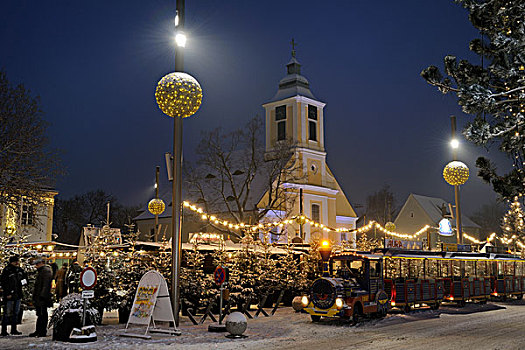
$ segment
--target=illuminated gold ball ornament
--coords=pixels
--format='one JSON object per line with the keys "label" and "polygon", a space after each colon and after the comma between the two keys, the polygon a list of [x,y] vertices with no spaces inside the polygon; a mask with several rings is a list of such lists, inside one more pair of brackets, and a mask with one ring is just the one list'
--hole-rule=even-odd
{"label": "illuminated gold ball ornament", "polygon": [[469,176],[469,170],[467,166],[463,163],[459,161],[452,161],[446,165],[443,171],[443,176],[446,182],[451,185],[455,186],[462,185],[468,180]]}
{"label": "illuminated gold ball ornament", "polygon": [[165,209],[165,203],[160,199],[154,198],[156,199],[152,199],[148,204],[148,209],[151,214],[155,215],[159,215],[163,213]]}
{"label": "illuminated gold ball ornament", "polygon": [[155,95],[157,103],[162,112],[171,117],[179,116],[184,118],[189,117],[197,112],[202,102],[202,90],[200,85],[196,79],[187,73],[179,72],[175,72],[167,75],[162,78],[157,85]]}
{"label": "illuminated gold ball ornament", "polygon": [[396,225],[392,222],[388,222],[385,224],[385,228],[387,231],[394,232],[396,228]]}

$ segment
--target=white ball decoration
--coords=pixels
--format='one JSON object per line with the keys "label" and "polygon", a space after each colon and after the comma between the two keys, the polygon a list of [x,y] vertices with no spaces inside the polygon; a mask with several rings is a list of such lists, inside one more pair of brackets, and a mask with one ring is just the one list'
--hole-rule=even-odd
{"label": "white ball decoration", "polygon": [[227,316],[225,323],[226,326],[226,330],[232,335],[236,336],[240,336],[244,333],[247,328],[247,320],[245,315],[240,312],[233,312]]}

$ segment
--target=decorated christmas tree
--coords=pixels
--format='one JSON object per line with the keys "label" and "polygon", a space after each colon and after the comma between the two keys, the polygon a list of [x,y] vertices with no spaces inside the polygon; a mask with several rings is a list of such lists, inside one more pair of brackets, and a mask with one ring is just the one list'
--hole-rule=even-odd
{"label": "decorated christmas tree", "polygon": [[516,196],[511,204],[509,209],[503,217],[501,226],[502,226],[504,237],[500,238],[500,240],[504,245],[508,245],[516,251],[516,245],[518,241],[522,241],[525,236],[525,229],[524,214],[522,206],[518,196]]}
{"label": "decorated christmas tree", "polygon": [[511,204],[509,209],[503,218],[502,224],[502,228],[506,235],[515,235],[519,238],[523,238],[525,234],[525,230],[524,213],[520,202],[518,197],[516,196]]}

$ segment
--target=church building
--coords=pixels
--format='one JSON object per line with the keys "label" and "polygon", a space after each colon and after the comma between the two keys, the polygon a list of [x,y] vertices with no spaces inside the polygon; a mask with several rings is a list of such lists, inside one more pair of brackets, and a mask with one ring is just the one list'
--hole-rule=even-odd
{"label": "church building", "polygon": [[[264,104],[266,136],[266,154],[271,157],[272,152],[279,148],[280,143],[287,142],[294,148],[291,162],[295,162],[293,180],[282,184],[283,191],[297,199],[288,204],[288,208],[277,208],[267,214],[267,221],[274,221],[276,217],[304,215],[311,220],[330,228],[342,228],[355,229],[357,216],[349,201],[326,163],[327,154],[324,145],[325,136],[324,129],[324,108],[326,104],[318,100],[311,92],[308,80],[301,73],[301,65],[296,58],[295,50],[292,50],[292,58],[286,66],[287,74],[279,83],[278,91],[272,99]],[[355,234],[343,233],[331,231],[327,232],[320,227],[306,223],[301,226],[300,219],[281,228],[278,237],[280,242],[309,242],[313,239],[328,238],[335,243],[344,240],[355,240]],[[263,196],[257,207],[264,208],[265,196]],[[287,215],[279,215],[285,209]]]}

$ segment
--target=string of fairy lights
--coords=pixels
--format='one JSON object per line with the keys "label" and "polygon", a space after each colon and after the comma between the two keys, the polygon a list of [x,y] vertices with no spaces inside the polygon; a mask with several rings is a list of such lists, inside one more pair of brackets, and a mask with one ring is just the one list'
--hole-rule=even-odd
{"label": "string of fairy lights", "polygon": [[[401,233],[390,230],[375,221],[370,221],[368,224],[357,229],[339,228],[332,228],[317,222],[303,215],[294,216],[290,218],[271,222],[254,224],[240,223],[235,223],[227,220],[223,220],[214,215],[210,215],[198,206],[187,201],[183,201],[183,206],[200,215],[201,219],[229,229],[240,230],[245,230],[255,232],[259,230],[270,230],[276,227],[283,227],[286,225],[295,223],[302,224],[309,224],[326,232],[336,232],[340,233],[349,232],[358,234],[368,232],[373,229],[377,229],[387,235],[398,238],[413,240],[424,234],[430,229],[436,229],[428,225],[426,225],[416,232],[412,234]],[[463,233],[463,237],[474,244],[481,244],[487,242],[491,242],[497,239],[507,245],[511,245],[514,241],[520,249],[525,249],[525,244],[519,240],[516,235],[509,237],[499,237],[494,231],[486,240],[481,241],[466,233]]]}

